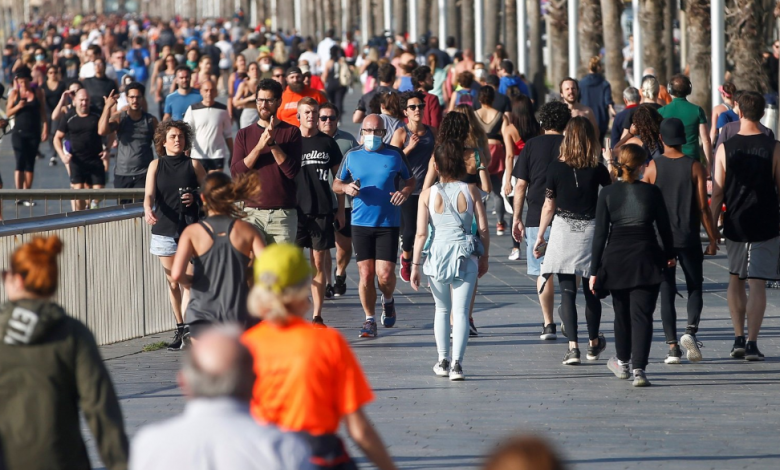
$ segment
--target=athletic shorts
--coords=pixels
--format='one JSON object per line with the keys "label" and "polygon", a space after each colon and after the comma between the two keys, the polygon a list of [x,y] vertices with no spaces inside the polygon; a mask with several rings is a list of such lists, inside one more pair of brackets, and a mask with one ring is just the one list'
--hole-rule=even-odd
{"label": "athletic shorts", "polygon": [[345,210],[345,223],[343,227],[340,227],[337,233],[347,238],[352,238],[352,229],[351,220],[352,208],[348,207]]}
{"label": "athletic shorts", "polygon": [[400,227],[374,227],[352,226],[352,241],[356,259],[358,262],[368,260],[380,260],[397,263],[398,255]]}
{"label": "athletic shorts", "polygon": [[196,161],[200,162],[204,168],[206,172],[218,170],[217,171],[224,171],[224,158],[219,158],[217,159],[196,159]]}
{"label": "athletic shorts", "polygon": [[86,184],[92,186],[96,185],[105,186],[106,182],[106,173],[103,163],[100,159],[96,162],[83,162],[72,158],[69,164],[70,174],[70,182],[73,184]]}
{"label": "athletic shorts", "polygon": [[[537,259],[533,253],[533,248],[536,242],[537,236],[538,238],[539,227],[526,227],[525,233],[527,249],[527,274],[531,276],[541,276],[541,266],[544,260],[544,256]],[[550,231],[550,227],[548,227],[544,235],[544,240],[549,241]]]}
{"label": "athletic shorts", "polygon": [[726,240],[729,269],[729,273],[743,279],[780,280],[780,236],[769,240],[758,242],[741,242]]}
{"label": "athletic shorts", "polygon": [[310,216],[299,212],[297,222],[296,245],[302,248],[311,248],[317,251],[325,251],[335,247],[335,229],[333,225],[333,215],[326,215]]}

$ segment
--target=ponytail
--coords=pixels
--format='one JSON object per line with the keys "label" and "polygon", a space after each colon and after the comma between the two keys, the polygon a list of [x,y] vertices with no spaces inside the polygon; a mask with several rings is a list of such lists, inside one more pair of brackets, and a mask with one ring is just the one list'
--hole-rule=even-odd
{"label": "ponytail", "polygon": [[222,172],[214,172],[209,174],[204,181],[202,193],[206,209],[235,218],[243,218],[246,214],[234,203],[254,198],[260,191],[259,179],[256,173],[247,173],[239,175],[234,181],[226,174]]}
{"label": "ponytail", "polygon": [[641,146],[634,144],[626,144],[621,147],[616,158],[612,162],[612,170],[616,179],[625,182],[632,183],[637,180],[639,168],[645,163],[647,156],[646,152]]}

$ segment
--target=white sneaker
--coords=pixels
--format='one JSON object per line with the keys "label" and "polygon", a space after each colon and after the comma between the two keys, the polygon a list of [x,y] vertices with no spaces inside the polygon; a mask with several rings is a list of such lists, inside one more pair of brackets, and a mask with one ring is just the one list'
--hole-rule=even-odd
{"label": "white sneaker", "polygon": [[702,355],[700,347],[702,347],[702,343],[698,341],[694,335],[688,334],[684,334],[680,340],[680,344],[686,351],[688,361],[693,362],[698,362],[702,360]]}
{"label": "white sneaker", "polygon": [[442,359],[433,366],[433,370],[436,376],[443,377],[449,377],[450,362],[446,359]]}
{"label": "white sneaker", "polygon": [[99,207],[99,203],[96,201],[91,201],[90,204],[90,209],[98,209]]}
{"label": "white sneaker", "polygon": [[466,379],[459,361],[454,361],[449,373],[449,377],[451,381],[461,381]]}
{"label": "white sneaker", "polygon": [[508,255],[508,259],[513,261],[521,259],[520,258],[520,250],[517,248],[513,248],[509,256]]}

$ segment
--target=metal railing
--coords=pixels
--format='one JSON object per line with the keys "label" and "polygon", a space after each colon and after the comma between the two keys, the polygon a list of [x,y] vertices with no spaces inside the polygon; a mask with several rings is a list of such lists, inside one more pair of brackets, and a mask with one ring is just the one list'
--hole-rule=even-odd
{"label": "metal railing", "polygon": [[[36,235],[57,235],[63,240],[63,251],[59,258],[59,286],[54,298],[69,314],[85,323],[94,334],[98,344],[107,344],[173,329],[175,325],[168,296],[168,289],[164,271],[157,257],[149,253],[151,230],[143,220],[143,209],[139,204],[6,221],[0,225],[0,269],[8,269],[10,252]],[[4,288],[0,282],[0,301],[6,301]]]}
{"label": "metal railing", "polygon": [[142,203],[144,195],[144,189],[33,189],[26,190],[5,189],[0,189],[0,204],[2,208],[3,219],[14,218],[43,216],[53,214],[60,214],[72,211],[71,201],[77,200],[86,201],[88,208],[93,201],[99,207],[110,207],[133,203]]}

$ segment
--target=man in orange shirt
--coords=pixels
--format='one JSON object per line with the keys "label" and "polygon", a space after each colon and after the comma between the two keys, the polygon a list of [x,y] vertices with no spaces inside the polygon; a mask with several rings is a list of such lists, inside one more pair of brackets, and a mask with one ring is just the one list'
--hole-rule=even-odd
{"label": "man in orange shirt", "polygon": [[309,298],[312,270],[301,249],[291,244],[279,243],[267,247],[254,262],[255,283],[248,300],[251,314],[264,320],[243,334],[242,341],[253,355],[256,378],[249,410],[258,421],[275,425],[285,431],[295,432],[306,438],[312,449],[312,464],[316,469],[352,470],[356,467],[337,432],[342,419],[354,441],[380,470],[397,470],[381,439],[363,411],[364,406],[374,399],[373,393],[357,360],[347,342],[337,330],[314,325],[303,318],[311,308]]}
{"label": "man in orange shirt", "polygon": [[292,67],[287,70],[286,77],[287,87],[283,93],[281,104],[277,112],[277,117],[283,121],[297,127],[301,126],[297,116],[297,106],[299,101],[305,97],[311,97],[319,104],[323,104],[328,101],[324,93],[306,86],[304,83],[304,77],[300,67]]}

